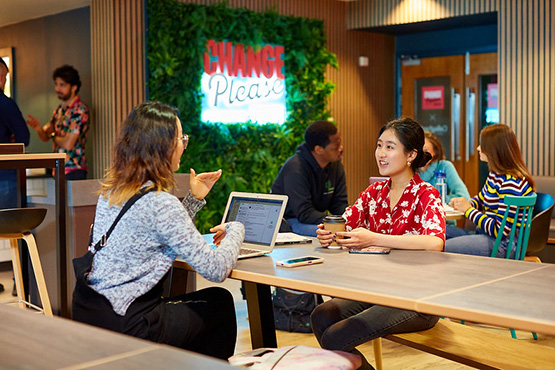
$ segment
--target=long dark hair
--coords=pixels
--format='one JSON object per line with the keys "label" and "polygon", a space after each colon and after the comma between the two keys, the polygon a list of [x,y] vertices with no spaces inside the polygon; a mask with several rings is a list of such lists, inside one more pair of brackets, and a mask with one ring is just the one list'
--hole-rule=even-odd
{"label": "long dark hair", "polygon": [[162,190],[167,191],[176,185],[171,163],[172,155],[177,146],[177,110],[159,102],[150,101],[138,105],[133,109],[123,123],[119,136],[113,148],[112,157],[112,165],[107,171],[100,193],[105,197],[109,198],[110,205],[121,205],[135,194],[145,182],[152,181],[153,185],[158,191]]}
{"label": "long dark hair", "polygon": [[432,157],[431,153],[424,152],[423,148],[424,144],[424,131],[420,125],[415,121],[406,117],[402,117],[397,119],[396,119],[389,122],[380,129],[379,136],[381,136],[386,130],[391,129],[394,131],[396,136],[404,146],[406,154],[416,149],[417,154],[410,167],[415,171],[419,168],[425,166]]}
{"label": "long dark hair", "polygon": [[525,178],[535,191],[535,183],[525,164],[520,151],[516,136],[510,127],[505,124],[493,124],[482,129],[480,136],[480,149],[488,157],[488,166],[489,170],[500,174],[511,175],[517,178]]}

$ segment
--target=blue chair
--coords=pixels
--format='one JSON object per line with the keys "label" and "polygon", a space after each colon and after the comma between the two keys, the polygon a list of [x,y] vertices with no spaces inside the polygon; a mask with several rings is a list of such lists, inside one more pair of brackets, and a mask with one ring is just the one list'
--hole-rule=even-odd
{"label": "blue chair", "polygon": [[[513,256],[514,260],[524,260],[526,254],[530,233],[533,215],[534,207],[536,203],[538,195],[534,194],[527,196],[506,196],[503,201],[507,206],[492,252],[491,257],[497,257],[499,246],[503,237],[503,231],[510,214],[513,214],[515,218],[511,228],[507,252],[505,258],[511,258],[511,250],[510,246],[514,246],[514,239],[518,228],[518,237],[515,252]],[[517,339],[515,329],[510,329],[512,338]],[[533,336],[537,341],[537,334],[533,332]]]}

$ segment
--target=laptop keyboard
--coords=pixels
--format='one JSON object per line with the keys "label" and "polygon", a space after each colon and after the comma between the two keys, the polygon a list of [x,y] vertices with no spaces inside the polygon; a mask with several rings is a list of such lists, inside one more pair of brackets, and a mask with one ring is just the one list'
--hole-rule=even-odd
{"label": "laptop keyboard", "polygon": [[239,255],[244,255],[256,253],[258,253],[261,251],[257,250],[249,249],[245,248],[241,248],[240,251]]}

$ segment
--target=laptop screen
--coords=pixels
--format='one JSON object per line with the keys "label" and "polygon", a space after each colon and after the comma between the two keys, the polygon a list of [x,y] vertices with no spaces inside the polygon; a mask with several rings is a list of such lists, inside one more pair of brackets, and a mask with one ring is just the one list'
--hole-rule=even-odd
{"label": "laptop screen", "polygon": [[253,244],[266,245],[271,245],[274,234],[281,221],[280,216],[282,208],[283,200],[275,199],[263,199],[238,196],[233,196],[230,203],[225,222],[236,221],[241,222],[245,227],[245,242]]}

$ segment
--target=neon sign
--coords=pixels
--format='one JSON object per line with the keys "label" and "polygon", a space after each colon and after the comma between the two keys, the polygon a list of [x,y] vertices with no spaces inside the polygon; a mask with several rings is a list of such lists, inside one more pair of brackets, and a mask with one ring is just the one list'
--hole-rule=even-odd
{"label": "neon sign", "polygon": [[201,121],[208,122],[237,123],[251,121],[259,124],[274,123],[280,124],[286,121],[286,94],[283,57],[284,46],[266,44],[256,51],[251,46],[247,46],[246,51],[244,45],[240,43],[235,44],[226,41],[218,42],[208,39],[207,50],[204,54],[204,71],[201,78],[202,104]]}

